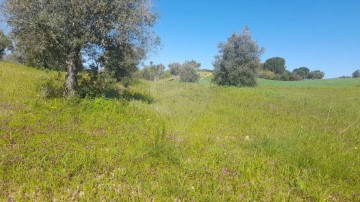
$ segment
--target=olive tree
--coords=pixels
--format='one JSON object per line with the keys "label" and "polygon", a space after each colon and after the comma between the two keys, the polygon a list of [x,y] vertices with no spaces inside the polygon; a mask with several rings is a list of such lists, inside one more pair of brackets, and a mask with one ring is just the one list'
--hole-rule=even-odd
{"label": "olive tree", "polygon": [[171,74],[175,76],[178,76],[180,72],[180,70],[182,66],[182,64],[176,62],[168,64],[169,69]]}
{"label": "olive tree", "polygon": [[81,52],[86,46],[93,45],[100,47],[98,50],[103,50],[108,51],[107,58],[115,59],[118,55],[113,53],[125,47],[130,46],[132,51],[140,50],[146,52],[150,50],[157,41],[157,38],[151,30],[158,16],[152,12],[152,6],[150,0],[88,0],[84,1],[80,0],[71,0],[67,1],[61,0],[5,0],[3,8],[7,22],[11,26],[13,35],[18,49],[24,53],[25,57],[35,56],[31,59],[45,61],[44,58],[54,59],[51,65],[63,66],[67,72],[65,77],[64,92],[64,96],[76,96],[78,84],[78,72],[83,69],[83,60]]}
{"label": "olive tree", "polygon": [[357,70],[353,72],[352,75],[353,78],[360,78],[360,70]]}
{"label": "olive tree", "polygon": [[180,69],[179,75],[180,79],[180,81],[185,82],[196,82],[198,81],[200,77],[198,73],[198,67],[199,69],[201,65],[202,64],[195,61],[196,60],[193,60],[189,61],[185,61],[182,65]]}
{"label": "olive tree", "polygon": [[248,27],[245,27],[240,35],[235,33],[228,39],[226,43],[220,43],[218,47],[219,49],[219,55],[215,56],[214,69],[214,80],[217,84],[221,85],[244,86],[255,86],[256,82],[257,72],[260,66],[260,57],[264,50],[258,46],[256,42],[253,40]]}
{"label": "olive tree", "polygon": [[162,64],[156,64],[156,65],[152,62],[151,61],[149,66],[145,65],[141,71],[140,70],[140,74],[141,78],[150,81],[156,81],[160,80],[160,77],[164,74],[165,68],[166,67]]}

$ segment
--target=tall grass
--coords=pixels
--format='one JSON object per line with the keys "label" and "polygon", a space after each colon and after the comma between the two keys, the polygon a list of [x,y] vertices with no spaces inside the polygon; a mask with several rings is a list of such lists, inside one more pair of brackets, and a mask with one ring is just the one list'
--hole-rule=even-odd
{"label": "tall grass", "polygon": [[262,80],[257,88],[227,88],[208,85],[203,81],[202,85],[181,83],[175,81],[143,82],[127,90],[129,95],[134,94],[155,98],[152,102],[128,99],[108,100],[103,98],[78,100],[46,99],[42,98],[37,86],[43,77],[50,77],[56,73],[39,71],[27,67],[0,62],[0,151],[0,200],[31,201],[47,201],[51,200],[70,201],[268,201],[360,201],[360,154],[360,112],[358,107],[360,91],[360,80],[338,80],[330,81],[271,83]]}

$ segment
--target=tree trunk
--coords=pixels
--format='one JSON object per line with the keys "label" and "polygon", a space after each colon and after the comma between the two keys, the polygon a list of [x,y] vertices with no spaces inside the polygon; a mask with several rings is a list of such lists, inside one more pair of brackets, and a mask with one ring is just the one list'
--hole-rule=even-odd
{"label": "tree trunk", "polygon": [[67,97],[76,97],[78,94],[78,72],[81,68],[82,63],[81,62],[80,51],[77,51],[76,53],[69,57],[68,58],[67,62],[66,60],[67,66],[67,72],[65,77],[64,92],[64,96]]}

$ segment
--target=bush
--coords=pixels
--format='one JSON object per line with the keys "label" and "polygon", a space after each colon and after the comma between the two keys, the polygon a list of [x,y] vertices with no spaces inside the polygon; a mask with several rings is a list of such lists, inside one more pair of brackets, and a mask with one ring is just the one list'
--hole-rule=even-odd
{"label": "bush", "polygon": [[170,73],[175,76],[179,76],[181,82],[196,82],[198,81],[200,77],[198,71],[199,67],[200,69],[201,64],[194,60],[190,60],[192,61],[186,61],[183,63],[182,64],[178,63],[172,63],[168,65]]}
{"label": "bush", "polygon": [[164,73],[165,68],[166,67],[162,64],[155,65],[151,62],[149,66],[144,66],[144,67],[140,72],[139,74],[142,79],[150,81],[158,81]]}
{"label": "bush", "polygon": [[199,79],[199,75],[196,68],[190,65],[183,65],[183,66],[180,70],[179,77],[180,75],[180,81],[185,82],[197,82]]}
{"label": "bush", "polygon": [[59,72],[55,75],[49,78],[43,78],[41,83],[40,84],[40,89],[42,96],[43,97],[49,99],[62,97],[63,93],[63,77],[61,73]]}
{"label": "bush", "polygon": [[343,76],[338,77],[342,79],[346,79],[353,78],[351,76],[347,76],[343,75]]}
{"label": "bush", "polygon": [[300,75],[292,73],[290,73],[290,81],[299,81],[304,79],[300,76]]}
{"label": "bush", "polygon": [[275,73],[269,70],[267,70],[261,69],[259,72],[259,78],[267,79],[270,80],[274,80],[276,75],[275,74]]}
{"label": "bush", "polygon": [[171,74],[175,76],[178,76],[180,73],[180,69],[182,68],[182,64],[178,63],[174,63],[176,62],[169,64],[168,65],[169,69]]}
{"label": "bush", "polygon": [[171,70],[169,70],[165,71],[161,76],[160,79],[167,79],[172,77],[172,75],[170,71]]}
{"label": "bush", "polygon": [[308,74],[307,78],[311,80],[320,79],[322,79],[324,77],[325,73],[319,70],[314,70],[316,71],[312,71]]}
{"label": "bush", "polygon": [[82,72],[79,76],[79,94],[80,98],[86,98],[84,97],[91,98],[101,97],[110,98],[120,98],[120,90],[116,85],[116,81],[113,76],[105,72],[100,73],[95,76],[90,72]]}

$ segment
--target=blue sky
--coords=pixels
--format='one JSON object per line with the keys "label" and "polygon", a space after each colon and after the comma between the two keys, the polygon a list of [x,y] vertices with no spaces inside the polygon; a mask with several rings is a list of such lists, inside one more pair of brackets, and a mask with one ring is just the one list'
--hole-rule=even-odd
{"label": "blue sky", "polygon": [[[172,62],[181,62],[194,59],[202,64],[202,68],[213,69],[214,56],[218,54],[217,43],[226,41],[233,32],[240,32],[245,25],[249,26],[253,37],[261,47],[265,47],[265,52],[262,57],[262,61],[272,57],[284,57],[289,70],[303,66],[308,67],[313,70],[319,69],[325,72],[325,78],[333,78],[345,75],[351,75],[356,69],[360,69],[360,0],[224,0],[153,0],[160,17],[155,30],[162,40],[162,49],[156,53],[151,53],[148,60],[167,65]],[[6,28],[5,24],[0,24],[1,29]]]}
{"label": "blue sky", "polygon": [[222,0],[154,0],[155,8],[161,15],[155,29],[162,40],[162,49],[155,54],[150,55],[149,60],[167,65],[172,62],[180,62],[193,59],[203,64],[201,68],[213,69],[214,56],[218,54],[217,43],[226,41],[233,32],[240,32],[245,25],[249,26],[253,37],[261,47],[265,47],[265,52],[262,57],[263,61],[276,56],[285,58],[289,70],[303,66],[308,67],[313,70],[319,69],[325,72],[327,78],[333,78],[345,75],[351,75],[356,69],[360,69],[360,0],[354,0]]}

